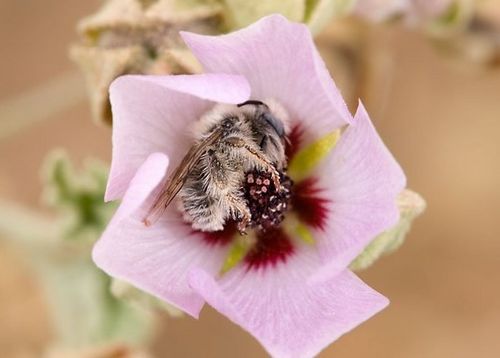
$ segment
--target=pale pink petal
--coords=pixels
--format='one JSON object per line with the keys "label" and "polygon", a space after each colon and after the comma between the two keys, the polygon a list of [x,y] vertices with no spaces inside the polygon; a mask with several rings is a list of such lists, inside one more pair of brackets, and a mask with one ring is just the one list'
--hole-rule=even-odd
{"label": "pale pink petal", "polygon": [[252,334],[273,357],[313,357],[335,340],[372,316],[388,304],[388,300],[365,284],[349,271],[345,271],[328,280],[313,284],[307,284],[308,275],[318,263],[316,253],[309,248],[304,248],[284,263],[258,270],[248,269],[243,265],[236,268],[216,281],[207,273],[201,270],[193,271],[188,279],[194,290],[200,293],[210,305]]}
{"label": "pale pink petal", "polygon": [[160,298],[196,317],[204,303],[203,299],[188,286],[186,274],[192,269],[200,268],[213,275],[218,273],[228,249],[222,246],[205,242],[202,236],[193,232],[190,226],[186,225],[175,210],[171,208],[160,220],[150,227],[146,227],[141,221],[155,196],[155,187],[162,182],[167,169],[168,159],[162,153],[155,153],[148,157],[132,180],[119,209],[99,241],[94,246],[93,259],[97,266],[112,276],[130,282],[135,286]]}
{"label": "pale pink petal", "polygon": [[169,159],[164,153],[153,153],[147,158],[130,182],[129,188],[126,192],[126,196],[115,214],[114,220],[118,220],[133,215],[140,209],[157,186],[161,183],[165,176],[169,165]]}
{"label": "pale pink petal", "polygon": [[352,117],[347,108],[338,89],[329,74],[315,47],[311,34],[306,25],[288,22],[282,15],[270,15],[242,30],[221,36],[204,36],[191,33],[181,33],[184,40],[208,72],[220,72],[244,75],[250,83],[253,99],[263,100],[273,98],[279,101],[289,113],[292,120],[302,122],[312,138],[328,132],[349,122]]}
{"label": "pale pink petal", "polygon": [[247,81],[241,76],[218,74],[205,74],[203,75],[152,76],[129,75],[120,77],[114,81],[110,88],[110,97],[113,114],[113,159],[105,198],[107,201],[119,198],[123,195],[133,175],[148,155],[154,152],[164,152],[170,157],[171,168],[175,168],[192,143],[192,139],[189,134],[189,125],[196,120],[216,102],[236,104],[249,99],[250,90]]}
{"label": "pale pink petal", "polygon": [[324,190],[321,196],[329,201],[328,208],[328,219],[324,230],[319,230],[315,233],[318,240],[318,251],[326,264],[316,278],[333,275],[347,267],[350,263],[378,234],[394,225],[399,217],[399,211],[396,204],[396,196],[405,188],[406,180],[404,173],[375,130],[363,105],[360,103],[353,122],[342,135],[336,147],[317,172],[320,177],[320,185]]}

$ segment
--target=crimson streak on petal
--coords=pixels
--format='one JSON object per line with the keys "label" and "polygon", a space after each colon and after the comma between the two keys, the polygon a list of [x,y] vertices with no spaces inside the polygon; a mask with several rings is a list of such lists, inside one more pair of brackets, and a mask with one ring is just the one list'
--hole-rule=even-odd
{"label": "crimson streak on petal", "polygon": [[322,189],[318,187],[317,179],[313,177],[310,177],[296,184],[293,189],[292,202],[293,209],[302,221],[314,228],[324,230],[327,222],[329,211],[327,205],[329,201],[321,197],[321,193]]}
{"label": "crimson streak on petal", "polygon": [[226,223],[222,231],[208,232],[195,231],[203,234],[203,240],[210,246],[214,246],[219,245],[223,246],[231,243],[235,237],[238,232],[236,223],[232,221]]}
{"label": "crimson streak on petal", "polygon": [[304,134],[304,128],[299,124],[295,124],[292,128],[287,136],[287,141],[285,151],[286,156],[289,160],[294,157],[299,150],[302,143],[302,139]]}
{"label": "crimson streak on petal", "polygon": [[257,232],[257,241],[252,249],[248,253],[245,258],[248,269],[255,269],[264,268],[270,265],[275,266],[281,262],[285,262],[289,256],[293,254],[295,250],[290,239],[281,228],[276,228],[263,232]]}

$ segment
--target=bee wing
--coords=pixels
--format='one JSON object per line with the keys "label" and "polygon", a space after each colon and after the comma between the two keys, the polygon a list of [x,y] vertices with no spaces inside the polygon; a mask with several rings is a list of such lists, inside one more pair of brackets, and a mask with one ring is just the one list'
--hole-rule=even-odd
{"label": "bee wing", "polygon": [[146,226],[148,226],[157,221],[167,208],[183,186],[189,174],[202,155],[207,149],[209,147],[221,139],[223,133],[221,129],[217,130],[204,140],[198,144],[192,147],[184,157],[179,165],[167,181],[149,211],[147,215],[143,221]]}

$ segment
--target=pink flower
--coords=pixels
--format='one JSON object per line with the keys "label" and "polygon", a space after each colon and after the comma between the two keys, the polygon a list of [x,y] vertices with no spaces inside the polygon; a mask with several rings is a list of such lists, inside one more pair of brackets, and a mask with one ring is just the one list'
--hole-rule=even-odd
{"label": "pink flower", "polygon": [[[315,355],[333,341],[385,307],[389,301],[365,284],[346,268],[349,264],[375,236],[396,223],[399,215],[394,198],[405,186],[404,174],[375,131],[361,103],[353,119],[316,49],[307,26],[291,23],[282,16],[272,15],[236,33],[214,37],[182,32],[182,37],[206,70],[207,74],[170,76],[123,76],[113,83],[110,90],[114,121],[112,166],[105,200],[123,199],[121,205],[92,253],[96,264],[111,275],[128,281],[197,318],[205,301],[256,337],[271,355],[279,357],[306,357]],[[171,205],[156,224],[146,228],[142,221],[169,173],[175,168],[192,144],[188,127],[217,103],[238,104],[250,99],[263,101],[270,98],[280,103],[290,116],[290,161],[297,151],[342,127],[346,126],[337,144],[314,169],[294,185],[293,207],[280,227],[256,236],[256,242],[241,261],[226,273],[221,270],[237,234],[229,224],[223,232],[203,233],[192,229],[182,218],[175,206]],[[315,240],[312,244],[296,238],[289,222],[301,222]]]}

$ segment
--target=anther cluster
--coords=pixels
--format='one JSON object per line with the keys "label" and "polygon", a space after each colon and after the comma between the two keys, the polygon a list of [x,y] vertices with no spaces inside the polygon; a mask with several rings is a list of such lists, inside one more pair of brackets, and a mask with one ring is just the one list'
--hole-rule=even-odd
{"label": "anther cluster", "polygon": [[251,219],[249,226],[257,229],[261,231],[266,231],[270,229],[278,227],[284,219],[286,212],[290,209],[292,196],[292,190],[293,182],[284,172],[280,172],[280,177],[281,189],[277,191],[270,173],[263,171],[254,170],[246,173],[243,188],[244,196],[251,214]]}

